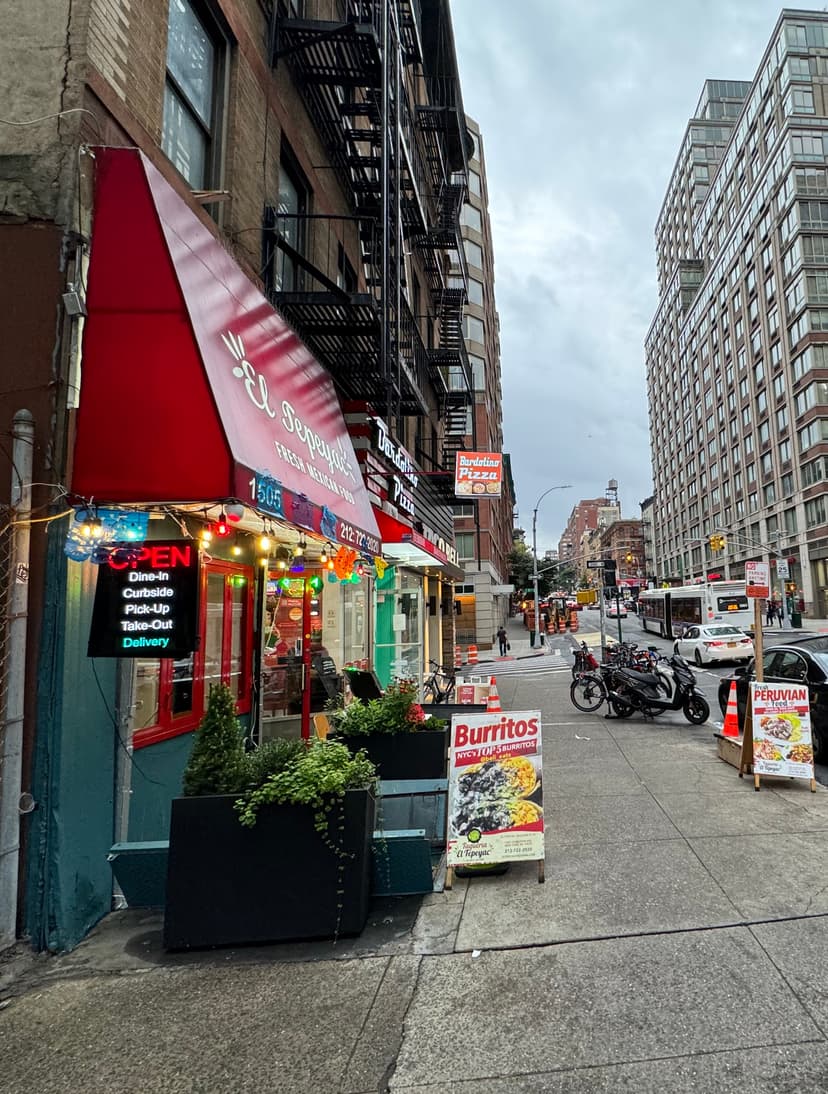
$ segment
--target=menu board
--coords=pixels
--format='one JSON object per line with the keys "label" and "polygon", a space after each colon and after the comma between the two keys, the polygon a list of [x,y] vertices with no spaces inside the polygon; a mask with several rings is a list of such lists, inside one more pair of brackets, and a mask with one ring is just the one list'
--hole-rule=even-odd
{"label": "menu board", "polygon": [[541,716],[539,710],[471,715],[454,714],[452,721],[449,765],[447,863],[449,867],[523,860],[542,860],[544,856],[544,822],[542,801]]}
{"label": "menu board", "polygon": [[753,770],[755,774],[810,779],[814,778],[809,696],[807,684],[787,684],[754,682],[751,686],[753,753]]}
{"label": "menu board", "polygon": [[143,546],[132,543],[113,544],[107,562],[99,566],[88,646],[88,657],[184,657],[196,649],[198,632],[197,619],[199,576],[199,553],[194,541],[149,541]]}

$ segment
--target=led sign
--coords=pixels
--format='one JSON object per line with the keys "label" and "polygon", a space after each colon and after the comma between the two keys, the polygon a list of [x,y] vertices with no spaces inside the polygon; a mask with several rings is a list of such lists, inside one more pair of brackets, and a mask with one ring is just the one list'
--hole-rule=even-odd
{"label": "led sign", "polygon": [[99,567],[88,647],[89,657],[182,657],[194,652],[197,642],[197,621],[199,554],[195,544],[180,541],[152,541],[137,550],[134,544],[124,544],[121,551],[116,544],[108,563]]}

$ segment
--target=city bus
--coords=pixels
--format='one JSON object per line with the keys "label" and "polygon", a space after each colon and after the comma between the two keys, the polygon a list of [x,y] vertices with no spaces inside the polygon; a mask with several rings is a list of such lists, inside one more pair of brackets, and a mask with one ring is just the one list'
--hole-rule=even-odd
{"label": "city bus", "polygon": [[653,631],[666,638],[679,638],[690,625],[726,622],[743,629],[750,627],[754,621],[754,608],[746,593],[745,581],[716,581],[710,583],[678,587],[642,590],[639,595],[638,606],[639,619],[645,631]]}

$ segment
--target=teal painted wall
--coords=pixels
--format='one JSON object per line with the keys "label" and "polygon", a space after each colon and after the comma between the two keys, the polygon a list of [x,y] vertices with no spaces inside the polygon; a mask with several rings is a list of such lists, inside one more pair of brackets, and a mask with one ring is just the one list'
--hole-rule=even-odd
{"label": "teal painted wall", "polygon": [[[129,802],[128,840],[133,841],[163,840],[168,838],[172,797],[180,796],[183,772],[189,757],[194,737],[194,733],[187,733],[134,751],[131,773],[131,792]],[[249,722],[249,716],[242,716],[239,720],[246,732]]]}
{"label": "teal painted wall", "polygon": [[38,682],[39,702],[32,788],[37,806],[31,818],[27,896],[27,926],[34,946],[57,951],[73,947],[111,907],[112,875],[106,857],[113,840],[113,801],[117,739],[114,721],[116,661],[87,659],[86,649],[96,577],[96,567],[69,561],[62,552],[66,526],[62,520],[49,526],[50,543],[47,564],[47,592]]}

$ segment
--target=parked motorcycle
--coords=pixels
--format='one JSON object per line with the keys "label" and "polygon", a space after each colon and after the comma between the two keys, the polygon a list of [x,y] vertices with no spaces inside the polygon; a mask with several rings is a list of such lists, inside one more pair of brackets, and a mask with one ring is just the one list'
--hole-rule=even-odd
{"label": "parked motorcycle", "polygon": [[681,710],[688,721],[694,724],[703,724],[710,716],[710,708],[705,698],[696,689],[696,677],[686,660],[679,655],[659,660],[649,673],[627,668],[618,669],[614,674],[613,685],[608,698],[611,709],[617,717],[629,717],[636,709],[649,716],[665,711]]}

